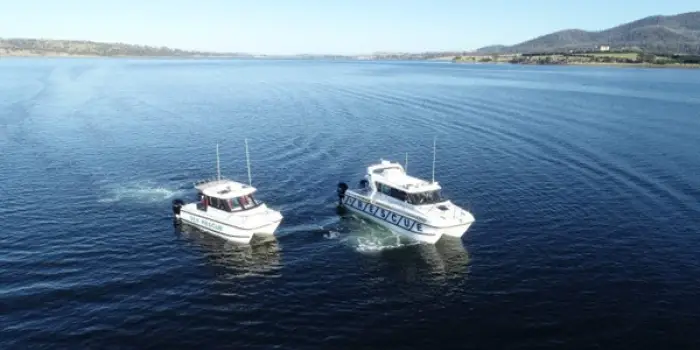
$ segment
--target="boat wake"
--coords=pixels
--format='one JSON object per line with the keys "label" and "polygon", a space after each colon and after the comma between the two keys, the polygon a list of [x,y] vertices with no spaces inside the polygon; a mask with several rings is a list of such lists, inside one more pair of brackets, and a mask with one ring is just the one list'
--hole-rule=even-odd
{"label": "boat wake", "polygon": [[348,233],[345,237],[344,241],[352,247],[356,251],[362,253],[377,253],[386,250],[395,249],[420,244],[420,242],[407,240],[385,228],[366,221],[362,219],[353,217],[348,219],[347,226]]}
{"label": "boat wake", "polygon": [[384,238],[376,237],[365,237],[359,236],[354,239],[349,241],[354,241],[355,251],[362,253],[377,253],[386,250],[400,248],[411,244],[405,244],[400,241],[400,237],[394,236]]}
{"label": "boat wake", "polygon": [[104,194],[97,200],[101,203],[128,202],[146,203],[163,202],[185,194],[185,189],[174,185],[165,185],[159,184],[149,181],[138,181],[124,184],[109,185],[104,188]]}
{"label": "boat wake", "polygon": [[323,234],[323,237],[330,240],[335,239],[340,239],[341,237],[340,232],[329,230],[329,231]]}

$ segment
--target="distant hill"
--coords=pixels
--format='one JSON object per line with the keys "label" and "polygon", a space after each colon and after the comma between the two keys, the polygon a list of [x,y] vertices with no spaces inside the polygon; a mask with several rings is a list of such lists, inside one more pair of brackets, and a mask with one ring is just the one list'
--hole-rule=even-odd
{"label": "distant hill", "polygon": [[117,43],[105,43],[89,41],[75,40],[26,39],[22,38],[8,39],[4,39],[0,38],[0,56],[136,56],[159,57],[190,57],[201,56],[210,57],[214,56],[241,57],[248,57],[253,55],[237,53],[222,53],[191,51],[162,47],[158,47]]}
{"label": "distant hill", "polygon": [[412,53],[401,53],[381,52],[364,55],[303,54],[291,55],[258,55],[243,53],[226,53],[191,51],[162,47],[146,46],[121,43],[109,43],[79,40],[62,40],[22,38],[4,39],[0,38],[0,56],[94,56],[117,57],[121,56],[142,57],[220,57],[306,59],[364,59],[387,60],[426,60],[448,58],[463,54],[463,52],[434,52]]}
{"label": "distant hill", "polygon": [[[496,45],[481,48],[475,51],[479,55],[518,53],[537,53],[558,52],[572,50],[596,50],[603,45],[610,46],[610,50],[640,50],[648,53],[665,54],[687,54],[700,55],[700,11],[668,16],[652,16],[601,31],[588,31],[577,29],[564,30],[538,37],[512,46]],[[23,38],[5,39],[0,38],[0,56],[98,56],[185,57],[239,57],[316,59],[359,59],[382,60],[439,60],[465,55],[469,53],[448,51],[442,52],[402,53],[380,52],[362,55],[255,55],[244,53],[223,53],[181,50],[172,48],[137,45],[121,43],[108,43],[78,40],[27,39]]]}
{"label": "distant hill", "polygon": [[595,49],[603,45],[609,45],[611,50],[636,49],[648,52],[667,53],[700,54],[700,11],[686,13],[670,16],[652,16],[600,31],[587,31],[576,29],[564,30],[542,36],[511,46],[498,45],[485,47],[476,51],[483,54],[550,52],[568,50],[582,50]]}

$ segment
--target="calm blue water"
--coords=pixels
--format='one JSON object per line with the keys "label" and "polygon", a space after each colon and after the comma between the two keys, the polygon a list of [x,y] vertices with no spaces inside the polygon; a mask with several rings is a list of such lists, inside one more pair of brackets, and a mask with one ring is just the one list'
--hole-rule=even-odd
{"label": "calm blue water", "polygon": [[[700,70],[455,65],[447,63],[81,59],[1,59],[0,64],[0,218],[0,349],[130,349],[228,348],[233,349],[454,348],[469,349],[699,348],[700,281]],[[339,217],[335,211],[337,181],[356,184],[368,164],[382,157],[400,161],[408,151],[410,173],[429,178],[433,135],[438,138],[436,177],[454,202],[471,208],[477,221],[461,240],[446,238],[434,246],[412,244],[361,220]],[[261,189],[259,196],[286,215],[276,240],[237,246],[192,229],[180,230],[172,226],[170,204],[173,198],[191,198],[191,182],[215,175],[215,143],[221,143],[222,174],[245,181],[244,137],[249,139],[254,184]]]}

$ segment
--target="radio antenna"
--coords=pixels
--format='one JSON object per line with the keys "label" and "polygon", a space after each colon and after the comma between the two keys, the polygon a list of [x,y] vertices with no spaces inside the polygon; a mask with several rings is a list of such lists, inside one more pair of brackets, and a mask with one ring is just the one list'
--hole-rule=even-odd
{"label": "radio antenna", "polygon": [[406,151],[405,156],[405,161],[404,170],[407,174],[408,164],[408,154]]}
{"label": "radio antenna", "polygon": [[432,174],[432,181],[434,184],[435,180],[435,169],[436,151],[436,137],[434,137],[433,148],[433,155]]}
{"label": "radio antenna", "polygon": [[251,173],[250,160],[249,155],[247,137],[245,140],[245,147],[246,159],[248,174],[248,179],[249,185],[253,186],[252,185],[252,180]]}
{"label": "radio antenna", "polygon": [[221,176],[220,175],[220,168],[219,151],[219,145],[217,142],[216,147],[216,160],[217,176],[217,180],[220,180]]}

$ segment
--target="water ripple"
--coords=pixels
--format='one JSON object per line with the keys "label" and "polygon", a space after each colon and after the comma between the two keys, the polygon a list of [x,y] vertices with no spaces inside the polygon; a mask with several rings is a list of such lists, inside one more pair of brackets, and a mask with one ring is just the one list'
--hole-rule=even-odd
{"label": "water ripple", "polygon": [[[0,210],[5,224],[0,234],[0,345],[4,348],[285,348],[581,348],[629,345],[693,348],[698,309],[694,297],[700,270],[696,257],[700,241],[700,175],[697,98],[700,87],[696,72],[570,67],[532,67],[403,62],[204,60],[7,60],[0,63],[0,145],[10,150],[1,154],[0,191],[6,202]],[[407,152],[411,174],[430,177],[433,136],[438,140],[436,176],[448,197],[473,211],[478,220],[462,239],[446,238],[433,245],[417,244],[357,218],[337,215],[334,191],[338,181],[356,184],[368,164],[383,157],[402,162]],[[246,181],[243,139],[249,140],[254,185],[260,189],[259,196],[286,216],[276,238],[256,237],[250,246],[233,244],[186,226],[172,226],[170,200],[193,197],[192,182],[215,174],[214,146],[220,143],[223,174]]]}

